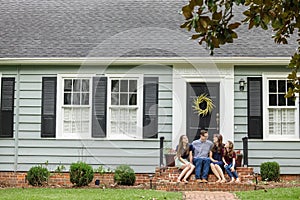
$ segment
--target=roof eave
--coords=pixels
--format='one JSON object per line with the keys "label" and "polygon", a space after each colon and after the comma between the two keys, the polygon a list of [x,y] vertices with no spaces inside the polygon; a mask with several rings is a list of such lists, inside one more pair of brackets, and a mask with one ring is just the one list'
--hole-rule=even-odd
{"label": "roof eave", "polygon": [[69,58],[63,57],[65,58],[54,57],[56,58],[0,58],[0,65],[84,65],[127,65],[132,64],[136,65],[143,64],[165,64],[170,65],[174,64],[195,63],[211,63],[222,64],[245,65],[245,66],[252,65],[287,65],[291,58],[289,57],[108,57],[76,58],[69,57]]}

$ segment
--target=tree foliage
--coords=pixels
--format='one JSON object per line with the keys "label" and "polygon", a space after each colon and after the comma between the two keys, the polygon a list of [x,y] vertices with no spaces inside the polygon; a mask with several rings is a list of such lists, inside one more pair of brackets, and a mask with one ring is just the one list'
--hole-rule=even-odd
{"label": "tree foliage", "polygon": [[[300,77],[296,76],[299,69],[300,63],[300,0],[190,0],[188,4],[182,7],[182,14],[185,18],[186,22],[181,25],[181,28],[185,28],[189,31],[193,30],[195,32],[191,37],[191,39],[198,39],[200,46],[204,41],[210,50],[212,55],[215,48],[220,48],[221,45],[234,42],[238,35],[235,31],[242,23],[247,23],[250,30],[254,27],[259,27],[266,31],[270,27],[275,34],[272,37],[275,43],[282,44],[287,44],[289,37],[294,36],[294,31],[297,31],[298,39],[298,49],[292,57],[288,66],[292,70],[288,77],[292,82],[294,87],[289,89],[285,97],[295,97],[295,93],[300,93]],[[244,19],[240,21],[233,20],[234,15],[233,8],[235,6],[243,6],[244,12],[243,11]]]}

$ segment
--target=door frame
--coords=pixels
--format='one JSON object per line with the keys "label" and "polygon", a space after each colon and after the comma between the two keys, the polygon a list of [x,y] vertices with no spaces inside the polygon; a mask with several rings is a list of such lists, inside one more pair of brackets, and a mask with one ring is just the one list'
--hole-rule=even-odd
{"label": "door frame", "polygon": [[[186,118],[187,112],[186,108],[187,102],[187,83],[192,82],[212,82],[219,83],[220,105],[219,111],[220,115],[220,122],[219,127],[220,132],[223,136],[223,141],[225,142],[229,140],[234,141],[234,79],[233,66],[223,69],[218,68],[218,73],[216,73],[216,68],[211,68],[213,69],[206,68],[206,74],[194,74],[196,73],[187,74],[185,69],[176,68],[174,65],[175,70],[177,73],[173,75],[173,97],[172,108],[173,112],[172,141],[172,146],[175,147],[178,143],[179,137],[186,134],[187,127],[186,126],[187,116]],[[181,74],[180,72],[184,72]]]}

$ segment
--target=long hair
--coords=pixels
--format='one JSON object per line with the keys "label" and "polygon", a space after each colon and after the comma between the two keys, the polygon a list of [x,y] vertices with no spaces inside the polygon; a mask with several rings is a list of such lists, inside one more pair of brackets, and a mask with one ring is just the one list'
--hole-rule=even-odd
{"label": "long hair", "polygon": [[219,144],[215,144],[214,142],[212,149],[212,152],[215,152],[222,153],[223,145],[223,138],[221,134],[214,134],[215,135],[212,137],[217,137],[218,141],[216,142]]}
{"label": "long hair", "polygon": [[234,149],[233,142],[229,141],[228,142],[229,146],[228,151],[226,147],[225,149],[225,156],[228,156],[230,158],[234,157],[233,156]]}
{"label": "long hair", "polygon": [[181,157],[181,155],[186,154],[190,153],[189,152],[189,146],[190,145],[186,144],[187,145],[185,149],[184,150],[183,143],[183,137],[185,137],[185,135],[181,135],[179,139],[179,142],[177,150],[177,157]]}

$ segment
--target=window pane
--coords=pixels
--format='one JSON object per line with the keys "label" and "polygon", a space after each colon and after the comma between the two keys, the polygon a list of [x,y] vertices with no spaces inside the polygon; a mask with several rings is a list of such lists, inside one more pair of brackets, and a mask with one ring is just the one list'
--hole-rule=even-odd
{"label": "window pane", "polygon": [[111,92],[118,92],[119,90],[119,81],[117,80],[112,80],[111,85]]}
{"label": "window pane", "polygon": [[277,95],[273,94],[270,94],[269,97],[269,105],[272,106],[276,106],[277,104]]}
{"label": "window pane", "polygon": [[123,92],[128,92],[128,80],[121,80],[121,84],[120,91]]}
{"label": "window pane", "polygon": [[291,98],[287,98],[287,105],[290,106],[295,106],[295,101]]}
{"label": "window pane", "polygon": [[75,92],[79,92],[80,90],[80,83],[81,81],[77,79],[78,80],[73,80],[73,91]]}
{"label": "window pane", "polygon": [[287,91],[288,89],[288,88],[292,88],[293,90],[294,87],[291,81],[287,81]]}
{"label": "window pane", "polygon": [[129,106],[130,105],[137,105],[137,94],[130,94]]}
{"label": "window pane", "polygon": [[72,104],[75,105],[80,105],[80,93],[73,93],[73,100]]}
{"label": "window pane", "polygon": [[64,93],[64,105],[70,105],[71,103],[71,93]]}
{"label": "window pane", "polygon": [[285,106],[286,104],[286,98],[283,96],[286,94],[279,94],[278,97],[278,101],[279,101],[278,105],[281,106]]}
{"label": "window pane", "polygon": [[89,80],[87,79],[83,79],[82,82],[82,92],[89,92]]}
{"label": "window pane", "polygon": [[111,96],[111,105],[119,105],[119,94],[117,93],[112,93]]}
{"label": "window pane", "polygon": [[128,105],[128,94],[120,94],[120,105]]}
{"label": "window pane", "polygon": [[89,105],[89,93],[82,93],[81,104],[82,105]]}
{"label": "window pane", "polygon": [[135,80],[130,80],[129,83],[129,92],[136,92],[137,90],[137,81]]}
{"label": "window pane", "polygon": [[284,80],[279,80],[278,83],[278,92],[286,92],[286,81]]}
{"label": "window pane", "polygon": [[276,80],[269,80],[269,92],[273,93],[271,92],[277,92],[277,88],[276,90],[277,86]]}
{"label": "window pane", "polygon": [[72,88],[72,80],[70,79],[65,79],[64,82],[64,91],[67,92],[65,91],[70,92]]}

